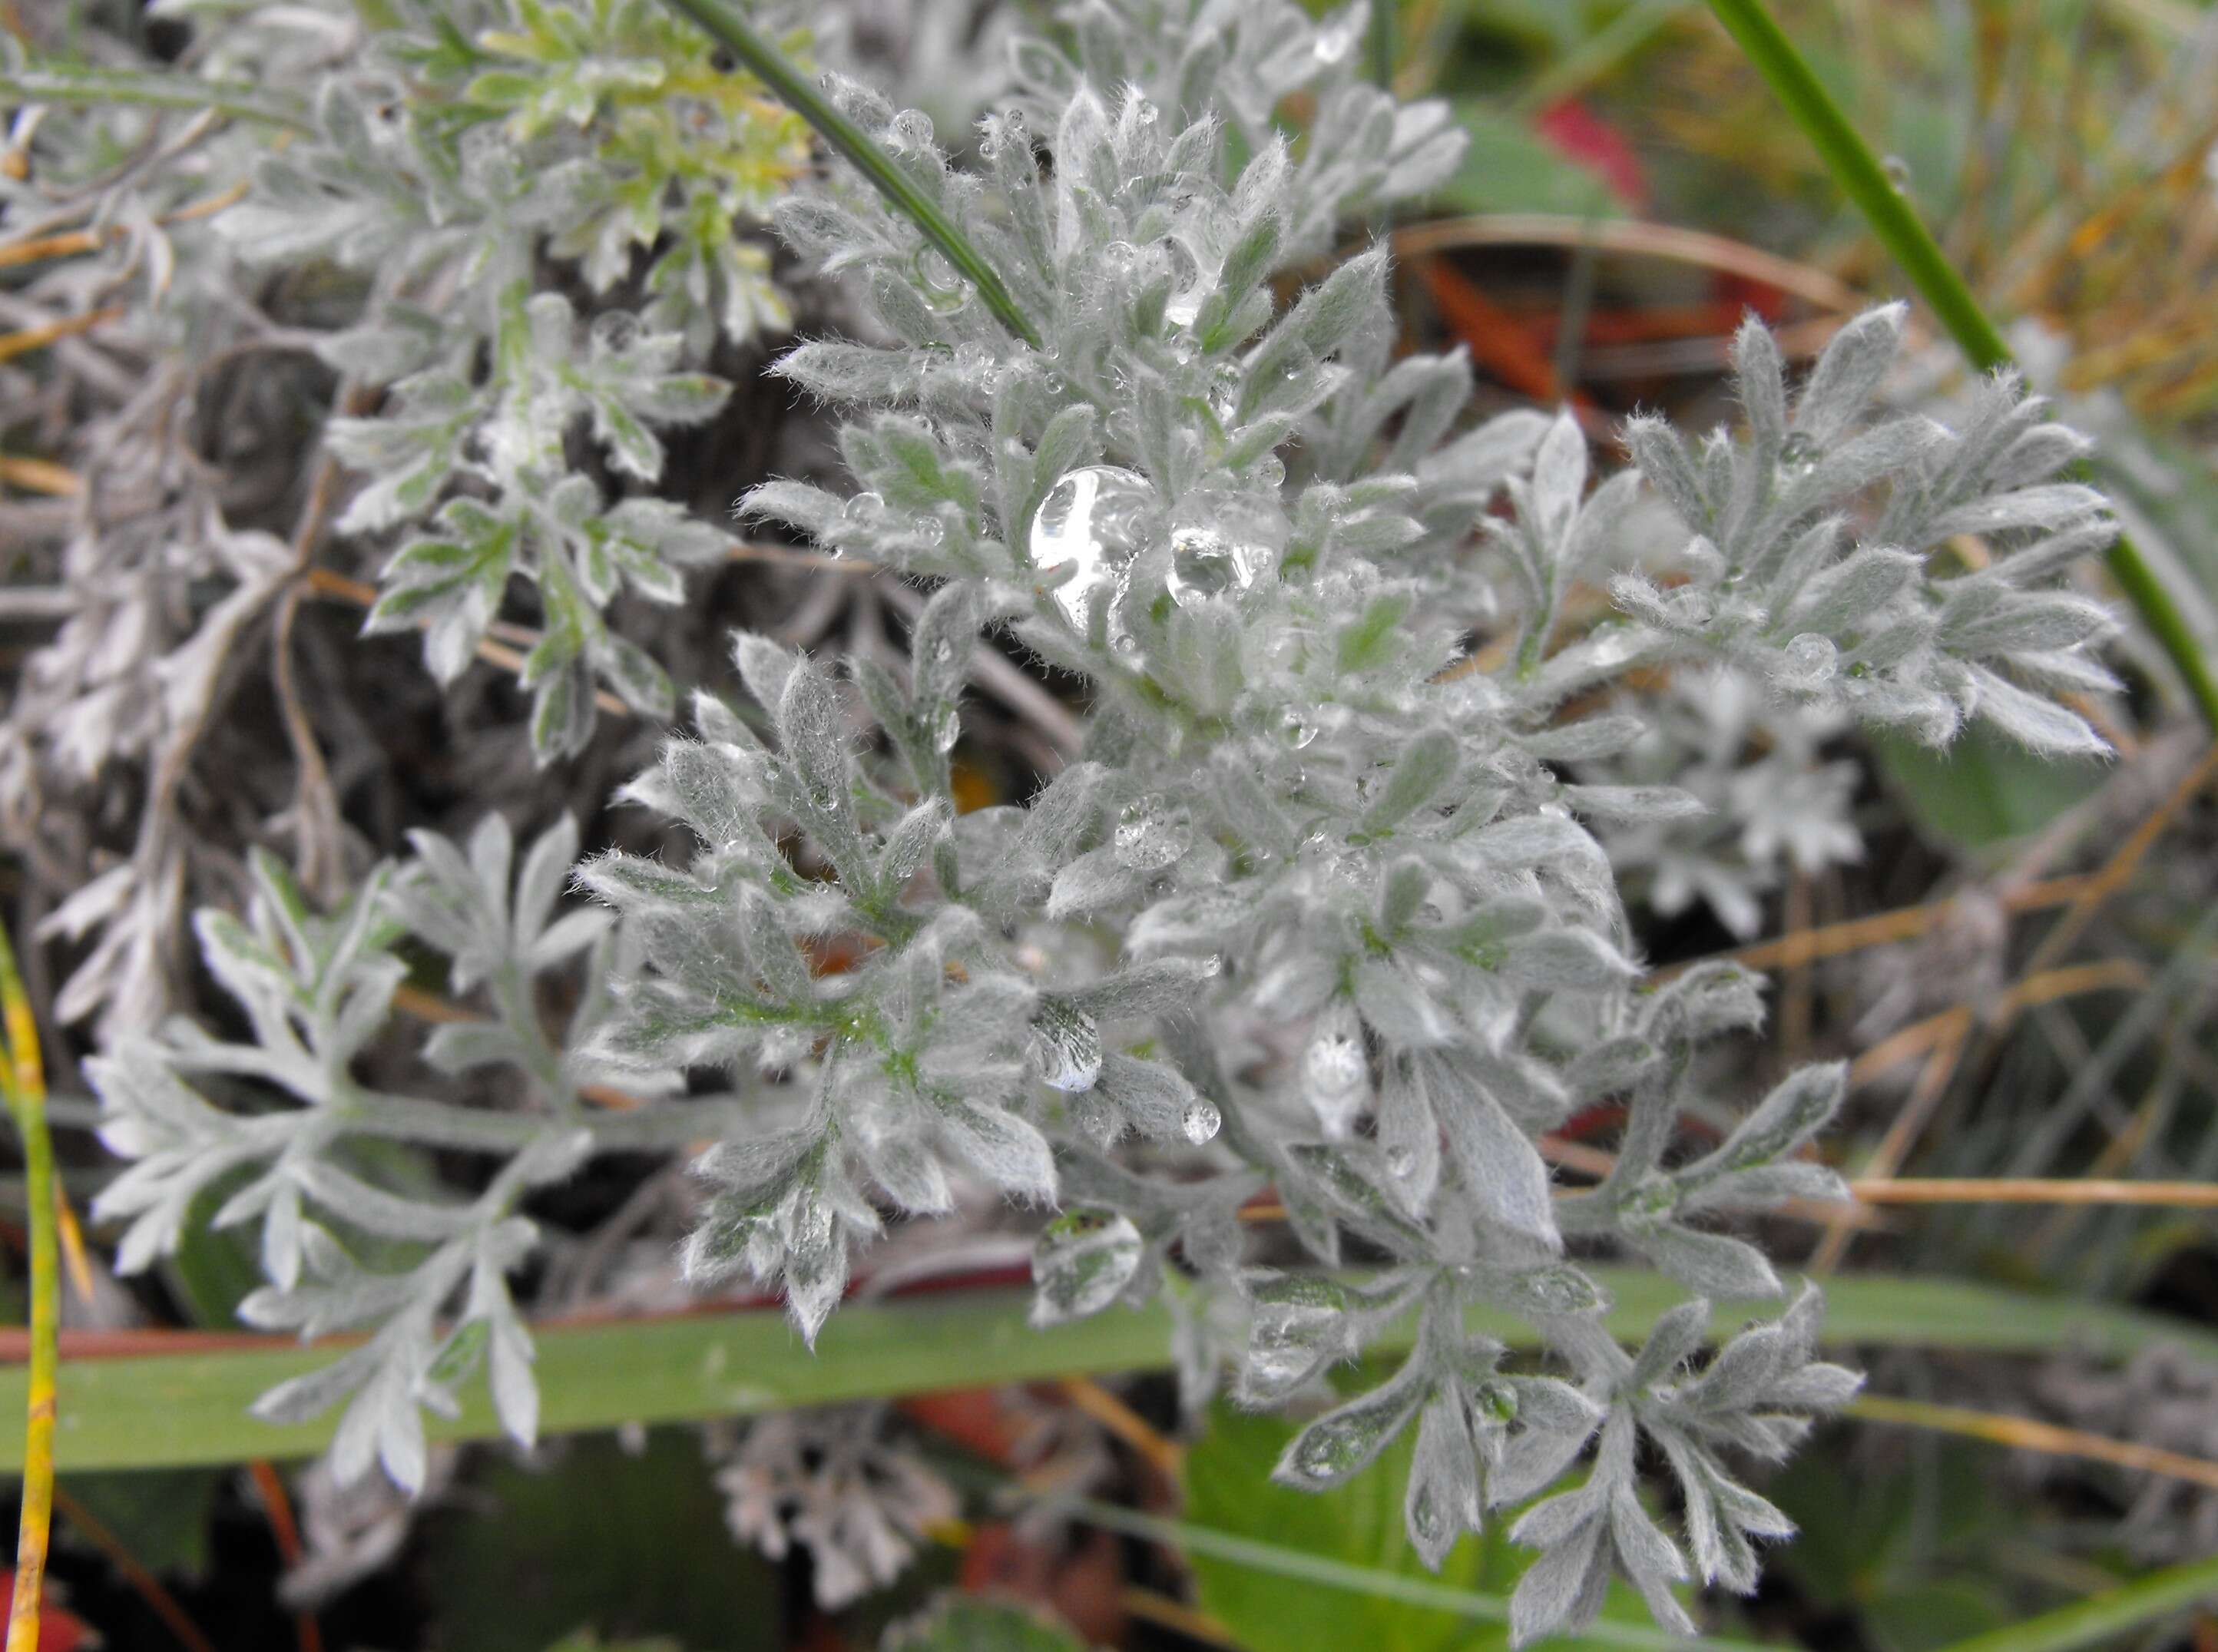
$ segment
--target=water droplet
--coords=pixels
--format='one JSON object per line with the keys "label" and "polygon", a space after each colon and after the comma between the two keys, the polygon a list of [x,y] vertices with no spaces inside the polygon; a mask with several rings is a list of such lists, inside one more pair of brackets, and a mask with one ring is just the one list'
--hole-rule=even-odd
{"label": "water droplet", "polygon": [[1223,971],[1223,959],[1217,955],[1211,954],[1200,961],[1200,971],[1205,978],[1214,978]]}
{"label": "water droplet", "polygon": [[1180,859],[1193,846],[1192,827],[1184,816],[1164,809],[1150,799],[1133,802],[1123,811],[1113,837],[1113,852],[1118,863],[1131,869],[1150,873],[1163,870]]}
{"label": "water droplet", "polygon": [[1789,434],[1780,449],[1779,463],[1781,469],[1797,478],[1808,474],[1815,467],[1823,452],[1818,444],[1806,433],[1799,431]]}
{"label": "water droplet", "polygon": [[895,117],[888,132],[893,146],[906,152],[922,153],[931,150],[934,139],[932,124],[929,117],[919,109],[902,110]]}
{"label": "water droplet", "polygon": [[920,248],[911,262],[915,287],[929,307],[939,313],[949,313],[964,307],[971,297],[972,287],[935,248]]}
{"label": "water droplet", "polygon": [[881,495],[874,492],[864,492],[849,498],[842,510],[843,520],[858,525],[872,525],[884,509],[884,502]]}
{"label": "water droplet", "polygon": [[1907,195],[1912,182],[1912,173],[1907,159],[1899,155],[1890,154],[1884,158],[1882,167],[1889,183],[1899,193]]}
{"label": "water droplet", "polygon": [[1281,740],[1294,750],[1304,750],[1314,742],[1319,732],[1319,725],[1309,718],[1301,708],[1289,706],[1281,711],[1279,721],[1279,731]]}
{"label": "water droplet", "polygon": [[1367,1058],[1360,1033],[1341,1027],[1326,1027],[1311,1039],[1304,1056],[1304,1080],[1308,1100],[1329,1136],[1343,1137],[1369,1098],[1370,1078]]}
{"label": "water droplet", "polygon": [[1092,1016],[1050,1001],[1044,1005],[1032,1022],[1045,1083],[1067,1093],[1092,1090],[1100,1075],[1103,1055],[1099,1029]]}
{"label": "water droplet", "polygon": [[1132,117],[1137,125],[1143,128],[1154,127],[1158,120],[1158,111],[1152,102],[1142,101],[1137,102],[1132,110]]}
{"label": "water droplet", "polygon": [[1248,581],[1239,577],[1230,543],[1222,533],[1210,528],[1191,527],[1174,530],[1171,541],[1172,557],[1167,587],[1176,603],[1182,607],[1195,606],[1238,584],[1243,588]]}
{"label": "water droplet", "polygon": [[1171,566],[1167,582],[1168,592],[1180,607],[1192,607],[1232,589],[1247,590],[1273,561],[1292,530],[1276,501],[1245,493],[1210,492],[1187,501],[1171,532]]}
{"label": "water droplet", "polygon": [[1317,30],[1313,48],[1316,59],[1321,65],[1334,66],[1346,60],[1355,46],[1365,15],[1362,11],[1353,9]]}
{"label": "water droplet", "polygon": [[1836,674],[1838,653],[1831,640],[1816,634],[1802,634],[1790,640],[1784,651],[1787,669],[1782,675],[1791,687],[1819,688]]}
{"label": "water droplet", "polygon": [[1184,1109],[1181,1123],[1184,1133],[1190,1142],[1197,1146],[1204,1145],[1214,1138],[1221,1127],[1221,1115],[1217,1107],[1205,1098],[1198,1098]]}
{"label": "water droplet", "polygon": [[595,317],[589,330],[592,346],[598,354],[621,355],[631,350],[636,343],[641,331],[637,318],[629,312],[611,310]]}
{"label": "water droplet", "polygon": [[937,752],[944,754],[951,751],[960,738],[961,724],[958,708],[953,703],[944,705],[935,716],[932,727],[932,746]]}
{"label": "water droplet", "polygon": [[1396,1144],[1387,1149],[1385,1158],[1387,1167],[1391,1174],[1397,1179],[1406,1179],[1414,1173],[1416,1167],[1416,1154],[1411,1148],[1404,1144]]}
{"label": "water droplet", "polygon": [[1219,366],[1211,379],[1207,394],[1208,405],[1212,415],[1222,427],[1230,430],[1236,420],[1245,382],[1244,373],[1236,364],[1226,362]]}
{"label": "water droplet", "polygon": [[[1146,480],[1130,471],[1110,466],[1089,466],[1067,472],[1050,490],[1033,517],[1027,538],[1032,566],[1043,572],[1074,566],[1075,574],[1053,591],[1054,600],[1073,627],[1083,633],[1094,602],[1114,592],[1124,566],[1137,553],[1154,508],[1154,494]],[[1130,638],[1119,638],[1120,647],[1131,643]]]}

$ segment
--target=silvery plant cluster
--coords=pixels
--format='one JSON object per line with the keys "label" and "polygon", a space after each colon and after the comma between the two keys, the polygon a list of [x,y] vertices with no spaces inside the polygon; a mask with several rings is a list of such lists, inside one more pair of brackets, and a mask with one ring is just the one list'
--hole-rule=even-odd
{"label": "silvery plant cluster", "polygon": [[[205,1222],[257,1234],[265,1282],[241,1310],[253,1325],[369,1337],[261,1402],[280,1420],[341,1408],[333,1471],[423,1480],[424,1412],[484,1379],[509,1432],[530,1442],[538,1410],[519,1272],[548,1240],[523,1201],[600,1157],[704,1154],[688,1275],[772,1284],[813,1341],[875,1240],[982,1185],[1041,1213],[1033,1320],[1047,1326],[1168,1295],[1187,1389],[1306,1414],[1277,1476],[1330,1488],[1413,1431],[1408,1533],[1430,1562],[1491,1519],[1535,1552],[1513,1603],[1521,1639],[1582,1623],[1621,1576],[1679,1629],[1688,1580],[1746,1592],[1787,1519],[1740,1478],[1854,1393],[1856,1377],[1816,1357],[1821,1299],[1782,1280],[1735,1219],[1844,1190],[1809,1150],[1843,1097],[1838,1066],[1719,1097],[1705,1047],[1761,1023],[1762,983],[1730,965],[1646,980],[1622,888],[1668,909],[1699,898],[1744,932],[1777,876],[1856,855],[1841,738],[1880,727],[1937,746],[1979,721],[2045,754],[2103,749],[2066,698],[2114,686],[2091,653],[2110,622],[2058,579],[2111,533],[2101,498],[2060,475],[2085,443],[2000,376],[1936,418],[1881,400],[1905,318],[1882,307],[1849,322],[1797,384],[1762,325],[1738,333],[1731,429],[1632,419],[1612,470],[1571,416],[1539,408],[1475,418],[1467,360],[1403,349],[1387,247],[1364,237],[1446,178],[1463,146],[1444,104],[1398,102],[1367,79],[1362,6],[1315,21],[1288,0],[1082,0],[1012,47],[992,113],[956,133],[834,72],[830,95],[994,270],[1032,336],[1020,337],[939,249],[654,0],[393,0],[394,27],[354,40],[338,7],[165,4],[210,43],[178,68],[113,72],[170,94],[161,108],[53,104],[120,246],[138,349],[164,374],[205,374],[211,352],[308,349],[338,371],[323,444],[340,468],[334,529],[387,552],[369,629],[420,628],[431,671],[457,674],[523,592],[536,593],[523,744],[561,765],[592,733],[597,693],[683,723],[612,804],[673,824],[662,855],[580,851],[567,820],[520,844],[497,810],[320,900],[271,852],[194,925],[227,1030],[157,1019],[156,955],[184,875],[162,824],[57,918],[83,966],[70,1013],[109,1012],[91,1073],[121,1173],[99,1203],[136,1270]],[[286,599],[295,548],[229,525],[220,479],[117,385],[102,417],[129,510],[55,552],[65,623],[24,671],[2,770],[16,830],[66,774],[168,760],[247,619]],[[711,343],[786,322],[759,217],[808,279],[836,283],[854,319],[784,353],[771,371],[835,419],[839,478],[728,479],[745,523],[877,569],[922,597],[904,669],[738,634],[731,674],[679,689],[611,617],[619,589],[676,604],[735,530],[657,494],[667,430],[706,418],[729,390],[697,368]],[[959,811],[951,767],[978,659],[998,653],[1081,685],[1083,748],[1025,801]],[[374,1088],[360,1057],[408,1034],[393,1000],[427,956],[470,1014],[424,1038],[421,1094]],[[1594,1259],[1644,1258],[1687,1293],[1633,1352],[1612,1339]],[[233,294],[269,266],[344,296],[313,337],[263,337]],[[1625,1120],[1600,1180],[1558,1185],[1542,1138],[1605,1104]],[[1415,1321],[1382,1382],[1329,1404],[1325,1374]],[[1708,1353],[1713,1299],[1780,1303]],[[1528,1322],[1538,1358],[1467,1329],[1478,1307]],[[1738,1122],[1690,1154],[1676,1126],[1692,1104]],[[1240,1213],[1267,1189],[1286,1219],[1267,1253]],[[1640,1494],[1641,1468],[1676,1482],[1671,1531]],[[222,210],[183,216],[251,161],[252,185]],[[196,133],[181,105],[252,99]]]}

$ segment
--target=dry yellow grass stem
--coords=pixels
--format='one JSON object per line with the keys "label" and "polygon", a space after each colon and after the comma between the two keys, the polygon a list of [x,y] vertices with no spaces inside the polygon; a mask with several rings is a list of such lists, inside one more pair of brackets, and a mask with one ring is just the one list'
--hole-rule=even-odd
{"label": "dry yellow grass stem", "polygon": [[2103,1463],[2218,1488],[2218,1462],[2017,1416],[1890,1396],[1865,1395],[1850,1401],[1845,1411],[1860,1420],[1941,1432],[2046,1454]]}
{"label": "dry yellow grass stem", "polygon": [[127,312],[121,306],[112,306],[62,318],[44,325],[0,336],[0,362],[3,362],[121,319]]}
{"label": "dry yellow grass stem", "polygon": [[1081,1376],[1064,1378],[1057,1386],[1071,1403],[1126,1445],[1171,1483],[1176,1484],[1183,1468],[1184,1451],[1180,1445],[1155,1429],[1116,1395],[1092,1378]]}
{"label": "dry yellow grass stem", "polygon": [[84,480],[75,473],[58,463],[34,457],[17,455],[0,455],[0,482],[29,492],[56,497],[77,497],[84,492]]}

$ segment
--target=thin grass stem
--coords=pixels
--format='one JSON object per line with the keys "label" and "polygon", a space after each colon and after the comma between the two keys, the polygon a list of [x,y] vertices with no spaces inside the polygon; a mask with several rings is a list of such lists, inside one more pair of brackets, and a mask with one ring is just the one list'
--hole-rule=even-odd
{"label": "thin grass stem", "polygon": [[989,263],[950,219],[907,177],[877,143],[833,105],[774,45],[762,36],[726,0],[664,0],[670,8],[690,20],[726,48],[866,177],[892,207],[909,218],[925,237],[976,288],[983,302],[1011,332],[1037,350],[1041,337]]}

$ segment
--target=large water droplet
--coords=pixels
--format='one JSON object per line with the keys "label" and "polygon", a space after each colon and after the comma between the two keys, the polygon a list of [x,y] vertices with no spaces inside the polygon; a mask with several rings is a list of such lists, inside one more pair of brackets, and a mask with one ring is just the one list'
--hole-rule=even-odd
{"label": "large water droplet", "polygon": [[1154,506],[1153,492],[1143,477],[1115,466],[1088,466],[1068,472],[1052,486],[1032,519],[1027,547],[1032,566],[1044,572],[1072,566],[1075,572],[1053,592],[1054,600],[1074,628],[1084,633],[1093,605],[1113,598],[1125,566],[1139,552]]}
{"label": "large water droplet", "polygon": [[942,707],[935,715],[932,727],[932,743],[935,752],[944,754],[951,751],[960,738],[961,727],[959,711],[954,704],[949,703]]}
{"label": "large water droplet", "polygon": [[1195,1146],[1204,1145],[1214,1138],[1221,1127],[1221,1114],[1215,1104],[1205,1098],[1198,1098],[1185,1108],[1182,1117],[1182,1129],[1189,1142]]}
{"label": "large water droplet", "polygon": [[1041,1056],[1044,1080],[1053,1087],[1070,1093],[1092,1090],[1100,1073],[1103,1054],[1099,1029],[1092,1016],[1050,1001],[1043,1007],[1032,1023]]}

